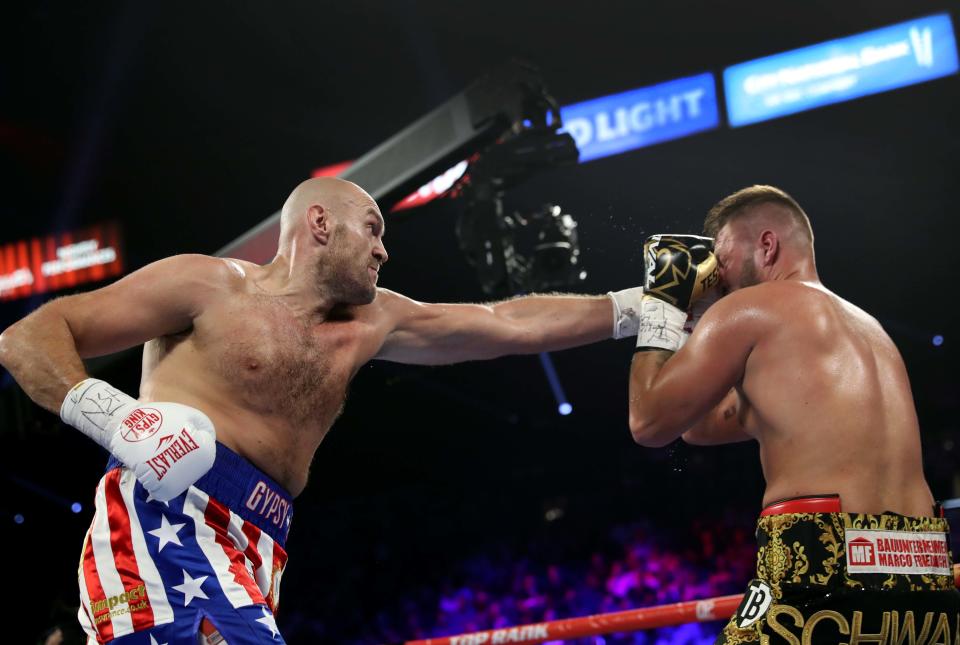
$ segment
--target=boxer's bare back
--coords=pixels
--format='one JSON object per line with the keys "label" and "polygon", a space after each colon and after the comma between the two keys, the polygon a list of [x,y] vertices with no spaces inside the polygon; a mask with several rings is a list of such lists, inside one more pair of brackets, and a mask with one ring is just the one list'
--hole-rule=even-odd
{"label": "boxer's bare back", "polygon": [[[909,515],[929,515],[933,500],[922,473],[920,436],[907,373],[896,347],[875,319],[823,287],[818,281],[779,280],[765,283],[735,292],[720,302],[715,314],[754,320],[726,325],[727,340],[733,345],[740,341],[732,336],[749,337],[750,348],[735,394],[714,412],[714,424],[732,424],[731,432],[742,432],[758,441],[766,485],[764,504],[797,496],[838,493],[845,508],[853,512],[898,512]],[[684,438],[695,444],[699,436],[710,437],[710,430],[692,429]],[[705,324],[717,324],[713,315]]]}

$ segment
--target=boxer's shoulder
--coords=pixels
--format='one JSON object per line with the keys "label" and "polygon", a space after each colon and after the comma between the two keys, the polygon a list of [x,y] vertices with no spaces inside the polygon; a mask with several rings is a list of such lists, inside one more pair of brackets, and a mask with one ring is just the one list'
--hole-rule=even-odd
{"label": "boxer's shoulder", "polygon": [[781,331],[813,314],[827,304],[827,300],[835,297],[826,290],[813,288],[797,281],[770,281],[739,289],[723,296],[706,311],[700,324],[724,333],[745,332],[754,335],[763,335],[772,331]]}
{"label": "boxer's shoulder", "polygon": [[245,281],[248,277],[254,264],[240,260],[188,253],[170,256],[154,262],[146,267],[150,272],[165,275],[172,281],[188,285],[217,287],[218,286],[228,287]]}
{"label": "boxer's shoulder", "polygon": [[176,266],[176,270],[184,279],[184,283],[206,291],[208,296],[218,292],[224,295],[235,296],[244,293],[259,293],[263,291],[257,288],[257,282],[263,277],[264,267],[252,262],[233,258],[225,258],[196,254],[184,254],[169,258]]}
{"label": "boxer's shoulder", "polygon": [[728,301],[728,306],[736,306],[742,308],[752,308],[775,315],[792,315],[797,313],[797,308],[814,306],[818,303],[828,304],[837,298],[834,294],[817,283],[811,283],[794,280],[774,280],[761,283],[735,291],[721,299]]}

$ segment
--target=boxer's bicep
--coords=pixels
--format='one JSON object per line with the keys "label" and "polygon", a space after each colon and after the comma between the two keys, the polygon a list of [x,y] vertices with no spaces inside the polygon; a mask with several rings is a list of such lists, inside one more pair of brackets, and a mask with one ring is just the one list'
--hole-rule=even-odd
{"label": "boxer's bicep", "polygon": [[49,313],[62,316],[74,340],[78,354],[84,358],[108,354],[139,345],[151,339],[189,329],[217,288],[227,277],[224,260],[196,255],[181,255],[154,262],[101,289],[60,299],[49,305],[53,310]]}
{"label": "boxer's bicep", "polygon": [[410,364],[437,365],[492,358],[503,355],[516,345],[516,328],[509,321],[497,315],[491,306],[478,304],[435,304],[418,302],[391,292],[384,308],[391,321],[391,328],[376,356],[379,359]]}
{"label": "boxer's bicep", "polygon": [[696,419],[715,407],[742,379],[747,360],[756,342],[755,317],[745,315],[731,306],[732,302],[721,301],[708,311],[694,330],[684,347],[671,358],[660,375],[666,385],[678,393],[688,390],[691,405],[696,411]]}

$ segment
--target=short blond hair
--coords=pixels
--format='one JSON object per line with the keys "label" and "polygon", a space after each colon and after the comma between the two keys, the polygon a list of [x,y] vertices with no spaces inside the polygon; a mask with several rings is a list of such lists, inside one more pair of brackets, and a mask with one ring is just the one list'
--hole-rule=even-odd
{"label": "short blond hair", "polygon": [[738,219],[751,211],[754,206],[771,203],[785,207],[810,243],[812,244],[814,238],[809,218],[797,202],[791,196],[781,189],[767,185],[754,185],[740,190],[722,199],[711,208],[704,221],[704,234],[715,238],[718,232],[730,221]]}

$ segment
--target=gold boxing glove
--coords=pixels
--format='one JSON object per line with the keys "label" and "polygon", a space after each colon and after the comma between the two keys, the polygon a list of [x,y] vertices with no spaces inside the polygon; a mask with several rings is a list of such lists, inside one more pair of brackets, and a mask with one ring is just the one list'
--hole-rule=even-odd
{"label": "gold boxing glove", "polygon": [[676,351],[682,346],[688,334],[683,330],[690,306],[719,282],[719,267],[715,256],[712,251],[712,238],[692,235],[675,235],[661,234],[652,236],[644,243],[644,266],[645,270],[644,293],[641,304],[640,329],[637,339],[637,349],[661,349]]}

